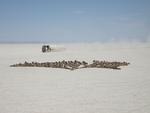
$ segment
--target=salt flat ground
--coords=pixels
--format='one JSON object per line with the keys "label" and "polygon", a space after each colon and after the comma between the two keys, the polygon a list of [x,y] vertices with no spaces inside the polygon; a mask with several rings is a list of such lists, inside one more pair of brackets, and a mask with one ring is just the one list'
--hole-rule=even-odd
{"label": "salt flat ground", "polygon": [[[52,45],[55,49],[62,48],[66,49],[58,52],[44,53],[41,52],[41,48],[42,44],[0,44],[0,113],[150,113],[150,44],[146,43],[141,43],[119,44],[107,44],[94,43],[90,44],[66,44]],[[30,62],[32,61],[45,62],[50,61],[73,60],[84,60],[90,63],[93,59],[97,60],[118,61],[126,61],[132,63],[126,67],[122,67],[122,70],[100,69],[81,69],[72,71],[63,69],[42,68],[34,67],[9,67],[9,65],[17,63],[26,61]]]}

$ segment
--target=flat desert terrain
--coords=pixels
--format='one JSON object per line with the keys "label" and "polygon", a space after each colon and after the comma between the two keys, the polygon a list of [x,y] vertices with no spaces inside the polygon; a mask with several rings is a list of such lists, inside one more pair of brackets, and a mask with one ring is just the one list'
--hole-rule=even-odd
{"label": "flat desert terrain", "polygon": [[[150,113],[150,43],[109,43],[105,44],[97,43],[81,43],[79,44],[52,44],[52,47],[59,51],[57,51],[46,53],[41,53],[41,48],[43,44],[0,44],[0,113]],[[80,69],[72,71],[63,69],[48,68],[40,67],[10,67],[10,65],[18,63],[23,63],[26,61],[30,62],[34,61],[39,62],[46,62],[61,61],[64,60],[73,60],[86,61],[90,63],[92,60],[121,61],[131,62],[129,66],[121,67],[123,69],[119,70],[96,68],[90,68]]]}

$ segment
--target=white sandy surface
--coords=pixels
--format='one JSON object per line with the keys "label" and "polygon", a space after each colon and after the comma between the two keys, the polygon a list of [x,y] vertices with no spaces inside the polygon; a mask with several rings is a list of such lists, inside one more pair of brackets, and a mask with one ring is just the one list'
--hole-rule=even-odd
{"label": "white sandy surface", "polygon": [[[117,44],[106,44],[95,43],[91,44],[69,44],[53,45],[55,48],[60,47],[66,48],[62,51],[47,53],[42,53],[41,48],[42,44],[0,44],[0,113],[150,113],[150,44],[143,43]],[[72,71],[68,70],[60,69],[45,68],[29,67],[9,67],[9,65],[21,62],[22,64],[25,61],[31,62],[32,61],[44,62],[49,61],[60,61],[63,60],[84,60],[90,63],[93,60],[121,61],[126,61],[132,63],[126,67],[122,67],[122,70],[100,69],[81,69]]]}

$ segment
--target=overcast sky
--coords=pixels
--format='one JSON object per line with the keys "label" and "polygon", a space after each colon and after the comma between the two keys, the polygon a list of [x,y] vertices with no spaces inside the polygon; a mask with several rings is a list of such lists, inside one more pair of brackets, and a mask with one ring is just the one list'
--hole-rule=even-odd
{"label": "overcast sky", "polygon": [[100,42],[121,41],[140,41],[145,42],[150,39],[150,0],[0,0],[0,42],[54,42],[52,43],[59,42]]}

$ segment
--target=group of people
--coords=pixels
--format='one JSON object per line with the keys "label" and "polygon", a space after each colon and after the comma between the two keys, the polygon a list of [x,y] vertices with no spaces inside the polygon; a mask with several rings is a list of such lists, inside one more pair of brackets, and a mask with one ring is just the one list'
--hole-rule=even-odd
{"label": "group of people", "polygon": [[30,63],[26,62],[17,64],[11,65],[11,67],[43,67],[56,68],[60,68],[72,70],[84,68],[102,68],[117,69],[121,69],[118,67],[122,66],[126,66],[130,64],[126,62],[113,62],[103,61],[93,60],[93,63],[89,64],[87,62],[83,61],[82,62],[80,61],[74,60],[76,61],[68,61],[62,60],[64,61],[48,62],[40,63],[36,62],[32,62]]}

